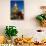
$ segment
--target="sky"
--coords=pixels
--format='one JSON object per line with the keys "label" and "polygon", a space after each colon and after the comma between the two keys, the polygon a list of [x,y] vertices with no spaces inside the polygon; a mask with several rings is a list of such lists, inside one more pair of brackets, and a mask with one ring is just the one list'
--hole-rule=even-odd
{"label": "sky", "polygon": [[9,3],[11,3],[11,8],[16,4],[17,4],[20,11],[24,9],[24,1],[13,1],[13,0]]}
{"label": "sky", "polygon": [[10,0],[13,1],[25,1],[23,0]]}

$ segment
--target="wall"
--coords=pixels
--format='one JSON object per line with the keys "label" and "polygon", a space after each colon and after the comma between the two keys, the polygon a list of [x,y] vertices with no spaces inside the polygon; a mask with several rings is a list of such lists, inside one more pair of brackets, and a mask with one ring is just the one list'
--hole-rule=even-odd
{"label": "wall", "polygon": [[[42,29],[46,30],[45,28],[40,27],[36,21],[35,16],[41,13],[41,11],[39,7],[43,5],[46,5],[46,0],[24,0],[25,8],[25,13],[24,11],[25,16],[24,14],[25,18],[24,20],[10,20],[10,0],[0,0],[0,34],[4,34],[4,30],[6,25],[13,25],[17,27],[18,31],[19,31],[18,36],[21,36],[23,34],[25,36],[31,36],[32,34],[36,34],[36,29]],[[40,37],[41,37],[41,36],[40,35]]]}

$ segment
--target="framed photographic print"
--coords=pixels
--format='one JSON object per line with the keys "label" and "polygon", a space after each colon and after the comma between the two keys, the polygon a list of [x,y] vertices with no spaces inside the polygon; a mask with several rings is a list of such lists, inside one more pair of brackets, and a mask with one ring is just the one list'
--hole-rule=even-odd
{"label": "framed photographic print", "polygon": [[10,3],[11,9],[10,7],[11,13],[10,17],[11,19],[12,20],[23,20],[24,18],[24,0],[11,0]]}

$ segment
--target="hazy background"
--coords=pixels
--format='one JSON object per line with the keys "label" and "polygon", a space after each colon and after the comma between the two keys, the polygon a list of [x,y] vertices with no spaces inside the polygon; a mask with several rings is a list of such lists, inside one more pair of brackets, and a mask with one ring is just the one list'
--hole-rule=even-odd
{"label": "hazy background", "polygon": [[[42,29],[46,31],[46,28],[43,28],[39,26],[38,23],[37,23],[35,18],[39,14],[41,13],[40,6],[46,5],[46,0],[24,0],[24,9],[26,9],[24,10],[24,14],[26,14],[24,15],[24,20],[10,20],[10,0],[0,0],[0,34],[4,34],[4,30],[6,25],[13,25],[16,26],[19,32],[18,32],[18,36],[21,36],[23,34],[24,36],[31,36],[32,34],[36,34],[37,32],[36,31],[37,29]],[[39,35],[40,35],[40,34]],[[41,37],[41,36],[40,37]]]}

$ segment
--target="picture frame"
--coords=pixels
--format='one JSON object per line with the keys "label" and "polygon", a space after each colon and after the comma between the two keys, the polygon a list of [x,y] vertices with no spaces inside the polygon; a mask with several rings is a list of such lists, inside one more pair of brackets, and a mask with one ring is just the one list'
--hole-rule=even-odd
{"label": "picture frame", "polygon": [[24,18],[24,0],[11,0],[10,3],[11,8],[10,9],[11,14],[10,15],[10,19],[13,20],[23,20]]}

